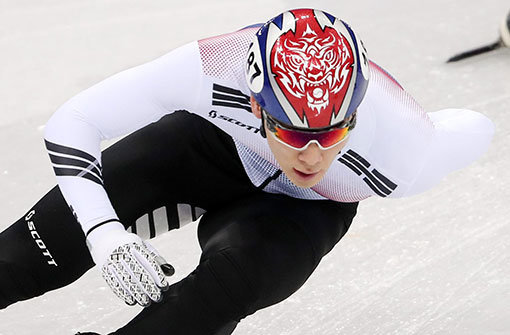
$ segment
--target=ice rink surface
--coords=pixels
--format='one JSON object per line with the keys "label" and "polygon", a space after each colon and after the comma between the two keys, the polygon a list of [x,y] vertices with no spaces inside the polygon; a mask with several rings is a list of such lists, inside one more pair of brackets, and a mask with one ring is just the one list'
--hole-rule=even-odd
{"label": "ice rink surface", "polygon": [[[294,335],[333,334],[363,335],[382,334],[510,334],[510,49],[504,49],[453,64],[444,64],[447,58],[460,51],[496,41],[499,24],[510,8],[509,0],[465,1],[460,0],[316,1],[200,1],[68,0],[0,0],[0,226],[2,230],[23,215],[56,181],[42,142],[44,124],[56,108],[75,94],[112,74],[155,58],[188,41],[235,30],[252,23],[265,21],[285,9],[307,6],[323,9],[344,19],[362,36],[371,58],[391,72],[428,112],[449,107],[469,108],[486,114],[496,123],[496,134],[490,150],[477,162],[448,176],[440,185],[422,195],[400,200],[371,199],[363,202],[350,231],[327,257],[302,289],[283,303],[261,311],[243,321],[234,334],[290,334]],[[65,334],[88,330],[106,334],[130,320],[140,309],[126,307],[106,287],[95,268],[74,284],[31,301],[17,304],[0,313],[0,335]],[[155,245],[177,269],[176,281],[194,269],[199,256],[194,224],[156,239]]]}

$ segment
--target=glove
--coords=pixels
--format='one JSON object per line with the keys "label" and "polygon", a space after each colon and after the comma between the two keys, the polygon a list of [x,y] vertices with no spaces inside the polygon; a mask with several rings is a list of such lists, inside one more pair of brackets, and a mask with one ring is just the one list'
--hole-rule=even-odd
{"label": "glove", "polygon": [[173,267],[164,260],[151,245],[143,241],[137,235],[126,232],[122,224],[115,221],[106,224],[92,231],[87,237],[87,246],[96,265],[100,266],[103,277],[115,294],[129,305],[138,304],[145,307],[154,302],[160,302],[162,298],[162,292],[168,289],[169,285],[164,274],[171,275],[175,272]]}

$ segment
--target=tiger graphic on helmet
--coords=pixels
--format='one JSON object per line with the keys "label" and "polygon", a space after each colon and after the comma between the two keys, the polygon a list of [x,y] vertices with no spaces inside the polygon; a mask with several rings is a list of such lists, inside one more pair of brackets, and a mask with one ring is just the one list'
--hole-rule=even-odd
{"label": "tiger graphic on helmet", "polygon": [[[250,65],[256,60],[261,63],[262,75],[258,78],[250,77],[249,87],[257,101],[266,112],[282,122],[301,128],[321,128],[339,123],[352,114],[363,98],[368,82],[368,58],[361,42],[344,22],[324,12],[310,9],[296,9],[284,13],[273,19],[261,27],[254,42],[250,47],[251,52]],[[259,54],[251,55],[258,50]]]}
{"label": "tiger graphic on helmet", "polygon": [[[330,101],[337,101],[343,97],[353,73],[352,67],[354,62],[351,49],[345,39],[333,29],[326,26],[324,30],[311,28],[310,23],[318,26],[317,22],[306,22],[302,20],[297,24],[295,33],[291,30],[282,35],[274,45],[271,52],[272,61],[271,70],[275,77],[277,83],[287,99],[302,119],[306,118],[310,127],[320,127],[329,124],[331,114],[339,112]],[[302,105],[302,98],[306,98],[306,106]]]}

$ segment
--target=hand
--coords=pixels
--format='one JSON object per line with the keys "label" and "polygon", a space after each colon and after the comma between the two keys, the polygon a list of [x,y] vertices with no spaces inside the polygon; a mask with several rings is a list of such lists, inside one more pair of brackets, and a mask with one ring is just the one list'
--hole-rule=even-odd
{"label": "hand", "polygon": [[123,226],[118,222],[111,222],[92,231],[87,238],[87,243],[93,259],[96,264],[101,267],[103,277],[115,294],[129,305],[139,304],[146,307],[152,302],[160,302],[162,298],[162,292],[168,289],[169,285],[165,278],[165,273],[170,276],[174,273],[173,267],[164,260],[151,245],[143,241],[136,235],[125,231]]}

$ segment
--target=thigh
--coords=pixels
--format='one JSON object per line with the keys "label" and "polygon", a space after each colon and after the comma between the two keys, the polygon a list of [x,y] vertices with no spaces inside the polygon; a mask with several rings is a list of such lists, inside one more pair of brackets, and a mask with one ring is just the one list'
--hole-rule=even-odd
{"label": "thigh", "polygon": [[330,251],[348,230],[357,211],[358,203],[342,203],[329,200],[308,200],[292,198],[284,195],[260,192],[251,194],[244,198],[240,199],[225,206],[217,208],[206,213],[199,224],[198,235],[204,258],[209,252],[213,252],[226,246],[252,244],[271,237],[271,232],[281,229],[286,230],[299,230],[307,239],[317,261]]}
{"label": "thigh", "polygon": [[241,269],[247,286],[252,288],[256,301],[251,307],[253,311],[276,303],[286,298],[303,285],[322,259],[338,242],[348,230],[356,212],[358,203],[340,203],[327,200],[306,200],[291,198],[284,195],[261,193],[243,199],[221,209],[214,210],[205,214],[199,225],[199,240],[203,251],[200,263],[206,262],[220,253],[225,254],[236,267]]}

